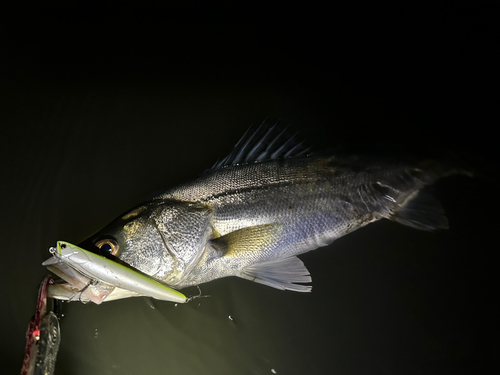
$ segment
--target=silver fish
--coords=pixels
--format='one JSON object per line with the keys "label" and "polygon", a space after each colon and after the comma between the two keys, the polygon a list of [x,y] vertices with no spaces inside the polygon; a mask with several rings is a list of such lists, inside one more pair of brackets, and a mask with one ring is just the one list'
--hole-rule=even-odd
{"label": "silver fish", "polygon": [[335,240],[372,222],[385,218],[422,230],[446,229],[449,225],[440,203],[424,189],[441,177],[464,171],[434,161],[406,162],[399,160],[385,161],[353,156],[339,156],[312,152],[275,127],[262,126],[258,129],[248,131],[228,156],[198,178],[165,191],[121,216],[79,246],[101,253],[132,267],[173,288],[180,289],[229,276],[236,276],[283,290],[306,292],[312,289],[310,274],[298,255],[330,244]]}

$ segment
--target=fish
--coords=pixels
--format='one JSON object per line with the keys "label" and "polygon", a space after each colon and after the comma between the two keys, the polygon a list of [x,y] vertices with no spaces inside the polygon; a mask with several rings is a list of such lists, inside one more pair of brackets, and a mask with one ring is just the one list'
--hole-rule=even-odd
{"label": "fish", "polygon": [[423,231],[448,229],[448,222],[441,204],[427,189],[438,179],[457,173],[470,174],[452,163],[425,159],[379,158],[313,150],[277,126],[264,124],[257,128],[250,128],[238,142],[228,156],[217,162],[197,178],[160,192],[118,217],[104,228],[78,245],[138,271],[175,290],[198,285],[217,279],[234,276],[282,290],[310,293],[312,277],[298,255],[329,245],[339,238],[378,220],[388,219]]}

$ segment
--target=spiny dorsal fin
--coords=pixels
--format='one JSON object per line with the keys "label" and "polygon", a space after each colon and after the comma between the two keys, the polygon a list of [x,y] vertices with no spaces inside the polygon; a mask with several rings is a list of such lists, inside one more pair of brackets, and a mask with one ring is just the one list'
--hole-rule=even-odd
{"label": "spiny dorsal fin", "polygon": [[303,147],[303,142],[298,142],[295,138],[297,134],[291,136],[286,133],[286,129],[279,129],[277,124],[271,126],[265,121],[258,127],[251,126],[238,142],[228,156],[221,160],[215,163],[212,169],[243,163],[259,162],[284,158],[296,157],[306,155],[311,149]]}
{"label": "spiny dorsal fin", "polygon": [[313,286],[307,285],[301,285],[295,283],[308,283],[312,281],[311,277],[309,272],[301,260],[295,256],[283,259],[279,259],[257,264],[247,267],[240,272],[237,276],[281,290],[288,290],[300,292],[310,292]]}

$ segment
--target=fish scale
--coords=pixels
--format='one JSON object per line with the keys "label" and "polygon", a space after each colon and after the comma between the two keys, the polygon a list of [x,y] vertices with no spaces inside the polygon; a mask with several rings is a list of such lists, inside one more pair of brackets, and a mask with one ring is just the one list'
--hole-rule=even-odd
{"label": "fish scale", "polygon": [[[165,192],[155,199],[175,199],[179,201],[193,201],[204,202],[213,208],[212,228],[222,237],[239,230],[267,224],[279,224],[283,227],[271,242],[254,252],[242,251],[240,256],[227,258],[207,255],[204,263],[195,268],[189,276],[184,278],[182,286],[192,285],[235,274],[235,270],[241,270],[251,265],[295,256],[331,243],[336,239],[381,218],[388,218],[400,208],[394,202],[424,187],[426,183],[419,178],[410,176],[410,170],[419,168],[401,166],[399,162],[385,165],[372,162],[363,166],[356,164],[349,168],[350,159],[337,161],[335,157],[312,156],[231,166],[210,171],[196,180]],[[428,183],[433,181],[431,170],[426,178]],[[209,242],[203,251],[210,252],[211,247]],[[383,195],[383,191],[394,196]]]}

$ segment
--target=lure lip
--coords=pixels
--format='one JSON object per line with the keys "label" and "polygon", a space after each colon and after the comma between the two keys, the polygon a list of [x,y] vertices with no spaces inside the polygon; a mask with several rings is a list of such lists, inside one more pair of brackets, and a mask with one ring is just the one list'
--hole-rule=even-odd
{"label": "lure lip", "polygon": [[[63,298],[73,300],[69,296],[82,289],[82,284],[90,289],[90,294],[85,289],[81,296],[98,304],[105,300],[123,299],[117,295],[138,296],[148,296],[156,299],[180,303],[188,302],[188,297],[179,292],[138,271],[99,255],[88,251],[66,241],[58,241],[55,249],[51,248],[52,257],[41,263],[66,281],[70,285],[60,284],[49,290],[49,295],[59,295]],[[117,298],[113,298],[115,293]]]}

